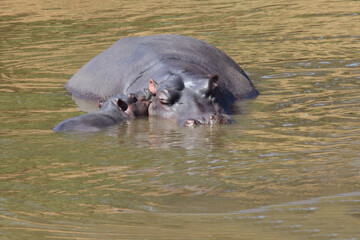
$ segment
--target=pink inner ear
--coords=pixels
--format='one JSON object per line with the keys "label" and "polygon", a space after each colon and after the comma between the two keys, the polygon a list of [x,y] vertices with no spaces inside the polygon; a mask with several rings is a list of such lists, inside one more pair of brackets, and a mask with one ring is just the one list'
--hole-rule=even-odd
{"label": "pink inner ear", "polygon": [[99,102],[98,100],[98,107],[101,108],[103,106],[104,102],[105,101],[100,100]]}
{"label": "pink inner ear", "polygon": [[209,76],[210,82],[211,91],[215,89],[218,85],[217,83],[218,79],[218,75],[211,75]]}
{"label": "pink inner ear", "polygon": [[213,82],[212,85],[212,90],[213,90],[219,85],[215,82]]}
{"label": "pink inner ear", "polygon": [[217,82],[218,80],[218,75],[214,74],[210,75],[208,75],[208,78],[214,80],[214,82]]}
{"label": "pink inner ear", "polygon": [[157,90],[156,92],[157,83],[152,79],[150,79],[149,82],[149,90],[152,94],[156,94]]}

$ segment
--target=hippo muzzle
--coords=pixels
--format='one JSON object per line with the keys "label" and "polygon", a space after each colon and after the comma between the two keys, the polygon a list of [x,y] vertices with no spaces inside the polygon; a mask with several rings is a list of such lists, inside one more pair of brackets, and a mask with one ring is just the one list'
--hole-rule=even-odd
{"label": "hippo muzzle", "polygon": [[229,115],[225,114],[221,114],[217,113],[206,117],[202,117],[195,119],[188,119],[184,121],[178,121],[179,124],[183,126],[192,127],[193,127],[197,125],[204,125],[223,124],[228,124],[233,123],[233,120]]}

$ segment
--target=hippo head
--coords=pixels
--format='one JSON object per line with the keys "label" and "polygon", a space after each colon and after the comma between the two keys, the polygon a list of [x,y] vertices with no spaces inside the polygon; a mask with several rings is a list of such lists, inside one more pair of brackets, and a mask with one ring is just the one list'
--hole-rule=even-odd
{"label": "hippo head", "polygon": [[158,84],[155,80],[151,79],[149,81],[149,91],[155,95],[152,100],[149,107],[148,113],[150,117],[157,117],[174,120],[179,124],[183,126],[191,126],[205,124],[222,124],[231,123],[233,119],[229,116],[231,103],[234,101],[233,96],[227,96],[226,92],[218,86],[218,75],[210,75],[187,79],[179,76],[175,76],[171,79]]}
{"label": "hippo head", "polygon": [[103,109],[110,108],[114,105],[120,110],[127,114],[127,115],[131,117],[146,116],[148,115],[148,108],[153,95],[148,89],[143,89],[143,90],[133,93],[127,94],[129,95],[119,94],[105,101],[99,101],[99,108]]}
{"label": "hippo head", "polygon": [[134,93],[130,93],[128,98],[127,99],[128,107],[131,114],[129,112],[130,115],[134,117],[143,116],[147,116],[148,114],[148,109],[151,102],[154,96],[152,92],[150,92],[147,88],[142,90],[141,90]]}

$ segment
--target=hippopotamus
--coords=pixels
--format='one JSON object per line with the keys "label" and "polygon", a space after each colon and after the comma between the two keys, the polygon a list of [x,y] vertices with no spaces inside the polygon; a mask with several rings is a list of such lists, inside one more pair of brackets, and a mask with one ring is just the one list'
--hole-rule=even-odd
{"label": "hippopotamus", "polygon": [[86,114],[70,118],[65,120],[57,125],[53,130],[57,132],[74,131],[89,132],[98,131],[106,127],[111,126],[138,116],[142,116],[147,115],[148,109],[152,95],[147,89],[142,90],[135,93],[132,93],[127,96],[120,94],[105,101],[100,103],[99,104],[100,109]]}
{"label": "hippopotamus", "polygon": [[154,96],[149,105],[148,110],[149,117],[157,117],[172,120],[184,126],[191,126],[199,124],[231,123],[231,107],[235,100],[257,97],[258,92],[254,87],[246,73],[242,70],[236,62],[219,49],[203,41],[186,36],[169,34],[121,38],[106,50],[92,59],[81,68],[65,85],[66,89],[76,96],[82,98],[87,98],[95,100],[105,100],[120,94],[127,94],[135,92],[146,87]]}

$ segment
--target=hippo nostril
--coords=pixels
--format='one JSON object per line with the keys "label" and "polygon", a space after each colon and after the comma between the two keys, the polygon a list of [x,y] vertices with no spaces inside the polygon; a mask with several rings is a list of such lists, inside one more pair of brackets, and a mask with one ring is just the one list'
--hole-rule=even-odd
{"label": "hippo nostril", "polygon": [[214,124],[221,123],[219,124],[225,123],[223,116],[218,114],[214,114],[216,115],[211,115],[209,118],[209,124]]}
{"label": "hippo nostril", "polygon": [[193,119],[189,119],[185,121],[184,126],[191,127],[193,127],[197,125],[199,123],[195,120]]}
{"label": "hippo nostril", "polygon": [[129,108],[128,107],[127,103],[120,99],[118,99],[117,103],[118,107],[122,109],[124,111],[125,111]]}

